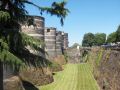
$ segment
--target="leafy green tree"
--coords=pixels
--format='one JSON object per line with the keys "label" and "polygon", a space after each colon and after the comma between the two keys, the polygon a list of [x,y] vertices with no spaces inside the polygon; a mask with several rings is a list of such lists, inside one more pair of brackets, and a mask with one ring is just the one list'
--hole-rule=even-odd
{"label": "leafy green tree", "polygon": [[104,33],[96,33],[95,36],[95,45],[99,46],[105,43],[106,41],[106,34]]}
{"label": "leafy green tree", "polygon": [[86,33],[83,38],[82,45],[82,46],[89,47],[93,46],[95,41],[94,39],[95,37],[93,33]]}
{"label": "leafy green tree", "polygon": [[[41,14],[44,12],[49,13],[47,14],[55,15],[59,18],[60,18],[61,23],[63,26],[63,22],[69,11],[66,7],[65,9],[66,2],[65,1],[59,2],[53,2],[51,6],[52,7],[43,7],[39,6],[31,1],[29,0],[1,0],[0,3],[0,39],[4,40],[3,41],[2,43],[6,43],[7,44],[9,48],[9,52],[13,53],[15,55],[20,49],[21,51],[24,47],[22,41],[23,41],[22,38],[21,34],[19,33],[20,29],[20,23],[23,23],[28,16],[28,13],[26,9],[25,10],[25,5],[28,4],[29,4],[39,9]],[[18,46],[19,44],[19,48]],[[22,49],[21,48],[22,45]],[[18,47],[15,47],[16,46]]]}
{"label": "leafy green tree", "polygon": [[[19,54],[25,50],[25,46],[23,42],[24,41],[25,41],[20,33],[19,34],[20,28],[20,23],[22,23],[27,19],[28,13],[28,12],[25,7],[25,5],[29,4],[39,9],[41,14],[44,12],[48,13],[49,14],[57,16],[59,18],[60,18],[61,25],[63,25],[64,20],[67,15],[69,11],[66,7],[65,9],[66,2],[62,1],[63,2],[53,2],[51,6],[52,7],[42,7],[32,2],[32,0],[0,0],[0,65],[1,67],[3,62],[4,63],[11,64],[11,59],[13,65],[14,63],[19,65],[22,62],[26,63],[26,61],[24,60],[22,61],[19,57],[18,59]],[[2,68],[0,68],[0,77],[2,77]],[[34,47],[37,46],[32,42],[31,42]],[[2,81],[0,81],[0,86],[2,86]],[[9,48],[7,50],[4,45],[5,45]],[[30,40],[35,40],[32,38],[30,38]],[[33,61],[37,63],[38,63],[38,59],[37,61]],[[14,48],[13,48],[14,46],[18,46]],[[3,61],[6,59],[6,62]],[[1,89],[3,88],[1,87],[0,87]],[[36,42],[38,42],[37,40]],[[17,63],[18,62],[20,63]]]}
{"label": "leafy green tree", "polygon": [[120,26],[119,26],[116,32],[116,42],[120,42]]}
{"label": "leafy green tree", "polygon": [[107,36],[107,43],[112,43],[116,42],[116,37],[117,33],[115,32],[111,33]]}
{"label": "leafy green tree", "polygon": [[0,17],[1,22],[3,22],[4,18],[6,21],[8,17],[9,18],[10,16],[10,20],[8,23],[7,24],[1,23],[7,26],[8,24],[10,24],[9,26],[13,26],[15,25],[11,25],[9,22],[11,21],[15,23],[17,23],[19,20],[19,22],[23,22],[23,19],[24,21],[26,15],[28,15],[28,13],[26,9],[25,8],[25,4],[29,4],[39,9],[41,14],[44,12],[47,12],[48,14],[55,15],[60,18],[61,23],[63,26],[63,21],[67,15],[69,11],[69,10],[65,8],[66,2],[63,1],[58,3],[59,2],[53,2],[51,6],[52,7],[42,7],[36,4],[29,0],[1,0],[0,3],[0,10],[2,13],[1,12],[2,16],[1,14]]}

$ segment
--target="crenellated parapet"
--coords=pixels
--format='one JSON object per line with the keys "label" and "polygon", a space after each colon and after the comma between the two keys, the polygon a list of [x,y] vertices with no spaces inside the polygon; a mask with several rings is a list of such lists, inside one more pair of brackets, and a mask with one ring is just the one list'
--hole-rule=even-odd
{"label": "crenellated parapet", "polygon": [[63,51],[68,48],[68,34],[61,31],[58,31],[56,28],[52,27],[49,27],[45,28],[45,33],[44,31],[45,35],[45,42],[46,46],[45,49],[47,52],[49,56],[53,57],[61,55],[65,52]]}
{"label": "crenellated parapet", "polygon": [[22,31],[23,32],[29,35],[42,40],[44,41],[44,29],[45,25],[44,22],[45,24],[45,19],[43,17],[39,16],[28,16],[28,18],[24,23],[24,25],[23,23],[21,27]]}
{"label": "crenellated parapet", "polygon": [[45,42],[45,46],[44,49],[48,54],[49,57],[55,57],[59,55],[62,55],[64,51],[64,50],[68,48],[68,33],[62,32],[63,31],[58,31],[57,28],[51,27],[45,27],[45,19],[43,17],[39,16],[28,16],[28,19],[22,24],[21,25],[22,32],[26,33],[28,35],[32,36]]}

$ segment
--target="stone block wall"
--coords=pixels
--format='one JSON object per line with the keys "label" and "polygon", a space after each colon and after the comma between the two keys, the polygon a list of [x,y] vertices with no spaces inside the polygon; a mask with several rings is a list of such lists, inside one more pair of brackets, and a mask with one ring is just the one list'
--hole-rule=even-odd
{"label": "stone block wall", "polygon": [[43,49],[49,54],[45,56],[52,57],[56,57],[58,55],[62,55],[64,51],[64,50],[68,48],[68,33],[65,33],[61,31],[57,31],[57,29],[53,27],[46,27],[45,29],[45,19],[43,17],[39,16],[29,16],[28,20],[23,24],[22,23],[21,29],[22,27],[22,32],[26,33],[28,35],[32,36],[41,40],[45,42],[45,47]]}
{"label": "stone block wall", "polygon": [[55,57],[63,54],[64,50],[68,48],[68,34],[61,31],[57,31],[57,29],[53,27],[49,27],[45,28],[44,35],[45,33],[45,35],[44,39],[45,38],[44,40],[46,45],[45,48],[46,51],[50,57]]}
{"label": "stone block wall", "polygon": [[62,32],[61,31],[57,31],[56,36],[56,54],[58,55],[62,55],[63,51],[63,44],[62,41],[63,43],[63,39]]}
{"label": "stone block wall", "polygon": [[3,65],[3,80],[6,79],[7,79],[15,75],[15,73],[13,69],[10,65]]}
{"label": "stone block wall", "polygon": [[[23,22],[25,23],[21,24],[21,26],[22,32],[26,34],[35,38],[39,39],[44,42],[44,35],[45,21],[44,17],[38,16],[28,16],[27,20]],[[45,53],[37,51],[35,51],[31,48],[29,46],[25,47],[32,53],[34,54],[38,54],[40,56],[45,57]],[[44,45],[43,47],[39,46],[44,50]]]}
{"label": "stone block wall", "polygon": [[68,60],[68,62],[71,63],[80,63],[82,56],[81,49],[80,48],[76,48],[79,46],[75,46],[77,47],[69,48],[66,50],[69,62]]}
{"label": "stone block wall", "polygon": [[42,40],[43,42],[44,40],[44,30],[45,24],[44,26],[45,21],[43,17],[39,16],[30,16],[26,22],[21,26],[22,32],[23,32],[29,35]]}
{"label": "stone block wall", "polygon": [[48,27],[50,28],[45,28],[44,32],[45,34],[44,38],[46,39],[44,39],[45,43],[45,51],[49,54],[47,55],[51,57],[52,56],[56,56],[56,28]]}
{"label": "stone block wall", "polygon": [[63,45],[64,49],[67,49],[68,47],[69,42],[68,41],[68,33],[64,33],[63,38],[64,36]]}

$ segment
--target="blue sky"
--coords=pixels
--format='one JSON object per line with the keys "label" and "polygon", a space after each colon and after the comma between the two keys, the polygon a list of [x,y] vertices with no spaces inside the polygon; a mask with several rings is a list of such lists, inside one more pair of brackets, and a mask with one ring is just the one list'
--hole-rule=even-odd
{"label": "blue sky", "polygon": [[[120,23],[120,0],[67,0],[68,2],[66,7],[70,10],[71,14],[70,12],[69,14],[65,20],[64,26],[62,27],[58,18],[53,16],[51,17],[50,15],[44,14],[41,16],[45,17],[45,26],[50,27],[55,27],[59,30],[66,32],[69,34],[69,42],[70,47],[73,43],[77,43],[81,44],[82,40],[84,34],[90,32],[95,33],[100,32],[108,34],[112,32],[116,31],[117,28]],[[53,1],[62,1],[60,0],[34,0],[34,3],[37,3],[38,5],[45,6],[50,6]],[[27,7],[26,7],[29,12],[29,14],[34,15],[40,15],[40,14],[39,10],[35,8],[30,6],[31,5],[27,5]]]}

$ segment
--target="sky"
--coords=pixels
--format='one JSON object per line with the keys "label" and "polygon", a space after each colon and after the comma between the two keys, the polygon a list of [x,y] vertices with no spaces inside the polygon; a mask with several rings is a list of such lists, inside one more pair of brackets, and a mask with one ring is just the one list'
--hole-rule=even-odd
{"label": "sky", "polygon": [[[64,26],[61,26],[59,18],[55,17],[57,16],[53,16],[46,14],[46,13],[42,15],[45,19],[45,26],[48,27],[56,27],[57,29],[68,33],[69,37],[69,46],[74,45],[72,44],[77,43],[81,44],[84,34],[89,32],[94,33],[106,33],[107,35],[117,30],[117,29],[120,24],[120,0],[67,0],[67,2],[66,9],[67,7],[70,11],[70,12],[66,18],[64,24]],[[41,6],[50,6],[53,1],[63,1],[61,0],[30,0],[37,4]],[[30,15],[40,15],[40,11],[36,8],[29,5],[26,5],[26,9],[27,9]]]}

